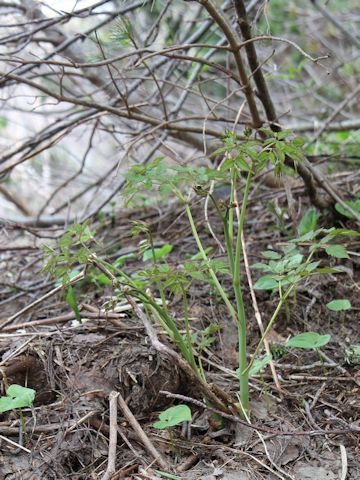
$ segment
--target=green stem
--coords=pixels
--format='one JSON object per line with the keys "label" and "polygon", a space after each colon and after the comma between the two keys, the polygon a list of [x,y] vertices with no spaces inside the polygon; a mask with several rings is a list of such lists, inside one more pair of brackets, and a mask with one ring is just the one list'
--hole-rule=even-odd
{"label": "green stem", "polygon": [[231,315],[237,323],[237,314],[228,297],[221,285],[214,271],[209,265],[209,260],[200,240],[194,221],[189,205],[185,203],[185,208],[192,231],[194,237],[198,248],[203,260],[208,264],[209,272],[212,279],[220,295],[227,307]]}
{"label": "green stem", "polygon": [[[184,314],[184,321],[185,325],[186,337],[187,347],[189,352],[190,358],[190,364],[194,371],[200,373],[201,376],[203,372],[201,369],[199,370],[196,363],[193,350],[193,344],[191,340],[191,332],[188,311],[188,305],[187,294],[185,288],[181,284],[182,298]],[[205,378],[203,378],[203,381],[205,381]]]}
{"label": "green stem", "polygon": [[[166,301],[166,297],[161,282],[158,280],[156,280],[155,283],[158,289],[164,310],[168,313],[168,310]],[[154,266],[157,266],[157,262],[154,244],[152,235],[149,231],[148,236],[148,237],[150,244],[152,253],[153,261]]]}
{"label": "green stem", "polygon": [[228,209],[228,210],[225,216],[223,215],[215,198],[211,194],[210,197],[214,205],[219,217],[223,223],[225,240],[226,244],[226,249],[230,268],[231,274],[233,277],[234,267],[233,247],[232,244],[232,235],[230,235],[230,228],[229,221],[230,215],[232,208]]}
{"label": "green stem", "polygon": [[[233,286],[237,307],[238,329],[239,355],[239,371],[240,393],[240,401],[245,412],[249,412],[249,393],[247,361],[247,342],[246,317],[242,293],[241,284],[240,265],[242,249],[241,239],[242,237],[246,212],[247,203],[252,177],[252,171],[250,170],[248,174],[245,186],[241,210],[238,225],[234,266],[233,277]],[[234,177],[234,183],[236,180]]]}
{"label": "green stem", "polygon": [[283,295],[278,304],[260,340],[250,361],[246,369],[243,373],[244,373],[248,372],[251,368],[263,344],[266,337],[270,331],[283,305],[286,300],[293,290],[295,288],[296,284],[292,284],[288,289]]}
{"label": "green stem", "polygon": [[183,338],[180,332],[171,316],[165,311],[151,298],[142,291],[138,291],[132,293],[134,297],[138,298],[141,302],[150,306],[152,310],[155,310],[162,320],[160,323],[163,325],[163,321],[171,331],[173,336],[174,340],[180,349],[184,357],[191,366],[191,357]]}
{"label": "green stem", "polygon": [[[175,341],[174,335],[172,331],[156,310],[154,309],[152,305],[146,305],[144,302],[144,308],[147,313],[147,311],[149,307],[149,312],[151,312],[164,330],[169,336],[171,339],[171,340]],[[148,313],[148,317],[150,318],[150,316]]]}
{"label": "green stem", "polygon": [[233,244],[234,234],[234,207],[233,207],[235,200],[235,195],[236,185],[237,175],[236,168],[233,166],[231,170],[231,181],[230,202],[229,219],[228,232],[231,246]]}

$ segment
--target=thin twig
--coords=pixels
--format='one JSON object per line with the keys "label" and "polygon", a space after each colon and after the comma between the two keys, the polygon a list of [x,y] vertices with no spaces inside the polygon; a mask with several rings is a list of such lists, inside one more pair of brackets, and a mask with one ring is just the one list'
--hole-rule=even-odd
{"label": "thin twig", "polygon": [[[247,253],[247,247],[243,233],[240,241],[242,241],[242,245],[244,264],[249,287],[254,311],[255,317],[257,321],[260,331],[262,338],[264,335],[264,328],[261,315],[258,306],[253,284]],[[271,352],[268,340],[265,337],[264,341],[264,345],[266,353],[270,356],[271,359],[269,363],[271,371],[277,389],[281,394],[282,390],[276,371],[272,358]]]}
{"label": "thin twig", "polygon": [[344,445],[342,444],[340,444],[341,462],[341,475],[340,480],[346,480],[348,469],[348,465],[346,449]]}
{"label": "thin twig", "polygon": [[[28,449],[17,443],[2,435],[0,435],[0,439],[8,443],[13,446],[26,452],[27,453],[31,453],[31,450]],[[16,429],[17,431],[19,430],[17,429]]]}
{"label": "thin twig", "polygon": [[117,400],[120,407],[124,415],[131,426],[137,435],[139,439],[149,453],[160,467],[165,470],[169,470],[170,468],[169,464],[161,454],[155,447],[142,428],[136,419],[127,405],[121,394],[118,394]]}
{"label": "thin twig", "polygon": [[109,438],[108,463],[106,471],[101,480],[110,480],[116,470],[116,457],[117,435],[117,404],[119,393],[115,391],[111,391],[109,395],[109,411],[110,409],[109,424],[110,431]]}
{"label": "thin twig", "polygon": [[[0,324],[0,330],[17,318],[50,297],[54,295],[64,289],[64,285],[60,285],[25,307],[16,313]],[[84,278],[84,271],[74,277],[69,281],[68,285],[72,285]]]}

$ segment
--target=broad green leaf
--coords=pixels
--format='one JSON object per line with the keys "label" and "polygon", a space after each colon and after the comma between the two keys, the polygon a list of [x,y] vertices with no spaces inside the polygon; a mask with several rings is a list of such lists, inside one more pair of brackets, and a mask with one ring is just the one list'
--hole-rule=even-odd
{"label": "broad green leaf", "polygon": [[316,231],[317,223],[319,215],[318,214],[314,208],[309,208],[301,219],[298,227],[298,231],[300,236],[304,235],[312,231]]}
{"label": "broad green leaf", "polygon": [[[335,209],[341,214],[346,217],[352,219],[353,217],[354,216],[338,203],[335,204]],[[345,203],[355,211],[359,213],[360,213],[360,198],[353,201],[346,201]]]}
{"label": "broad green leaf", "polygon": [[13,384],[7,389],[6,396],[0,397],[0,413],[1,413],[18,408],[30,407],[34,400],[36,392],[32,389],[21,386],[22,385]]}
{"label": "broad green leaf", "polygon": [[316,270],[320,263],[320,261],[315,261],[317,262],[312,262],[306,265],[305,267],[305,271],[309,273],[314,272],[312,271]]}
{"label": "broad green leaf", "polygon": [[178,405],[169,408],[166,410],[160,413],[159,417],[159,421],[155,422],[152,427],[159,429],[163,429],[178,425],[179,424],[186,421],[191,421],[191,412],[190,408],[186,405]]}
{"label": "broad green leaf", "polygon": [[307,349],[317,349],[322,347],[327,344],[331,340],[331,336],[327,334],[325,335],[320,335],[315,332],[304,332],[288,340],[285,344],[286,347],[298,348]]}
{"label": "broad green leaf", "polygon": [[343,246],[338,244],[333,244],[335,245],[331,245],[325,248],[326,253],[331,256],[337,258],[349,258],[349,256],[346,250]]}
{"label": "broad green leaf", "polygon": [[279,284],[273,277],[268,275],[263,275],[265,276],[260,277],[256,283],[254,284],[254,288],[258,290],[273,290],[278,288]]}
{"label": "broad green leaf", "polygon": [[256,263],[252,265],[251,266],[252,269],[257,269],[261,270],[265,272],[272,272],[272,268],[269,265],[261,263]]}
{"label": "broad green leaf", "polygon": [[[165,244],[165,245],[159,248],[154,248],[154,250],[155,260],[159,260],[164,258],[173,250],[173,246],[170,244]],[[142,259],[144,262],[153,259],[153,253],[152,249],[147,249],[143,254],[143,259]]]}
{"label": "broad green leaf", "polygon": [[264,358],[258,359],[256,359],[253,363],[253,364],[249,371],[249,377],[253,376],[263,371],[265,367],[269,364],[272,358],[272,355],[268,354],[263,357]]}
{"label": "broad green leaf", "polygon": [[292,252],[295,252],[293,251],[298,249],[297,245],[293,244],[288,244],[290,245],[283,246],[282,249],[285,255],[286,253],[286,255]]}
{"label": "broad green leaf", "polygon": [[236,157],[235,161],[238,166],[244,171],[248,172],[250,169],[249,165],[248,164],[244,158],[242,154],[240,154]]}
{"label": "broad green leaf", "polygon": [[267,259],[276,260],[281,258],[281,255],[275,251],[269,250],[261,253],[262,256]]}
{"label": "broad green leaf", "polygon": [[302,263],[304,255],[297,253],[292,255],[287,259],[286,263],[286,267],[287,271],[291,270],[298,266]]}
{"label": "broad green leaf", "polygon": [[116,268],[121,268],[125,264],[127,260],[135,258],[135,254],[131,253],[127,254],[125,254],[119,257],[113,262],[113,266]]}
{"label": "broad green leaf", "polygon": [[105,274],[101,273],[95,276],[94,277],[94,281],[102,285],[111,285],[112,283],[112,282]]}
{"label": "broad green leaf", "polygon": [[81,322],[81,317],[76,298],[74,291],[71,285],[67,288],[66,301],[74,312],[76,319],[80,324]]}
{"label": "broad green leaf", "polygon": [[345,311],[351,309],[351,303],[349,300],[345,299],[336,299],[326,304],[327,308],[332,311]]}

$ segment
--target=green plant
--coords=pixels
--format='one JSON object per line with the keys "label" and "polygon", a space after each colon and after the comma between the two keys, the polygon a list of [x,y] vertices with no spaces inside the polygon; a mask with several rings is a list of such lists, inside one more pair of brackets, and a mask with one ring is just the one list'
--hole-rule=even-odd
{"label": "green plant", "polygon": [[256,375],[264,370],[265,367],[269,364],[272,359],[272,355],[265,355],[261,358],[256,359],[253,363],[252,366],[249,371],[249,377]]}
{"label": "green plant", "polygon": [[[302,160],[301,146],[304,142],[300,139],[292,139],[287,132],[276,133],[264,131],[268,138],[263,141],[251,138],[251,130],[245,130],[246,142],[240,142],[232,131],[224,136],[224,145],[214,153],[225,156],[220,168],[209,168],[177,165],[168,167],[162,158],[157,158],[150,164],[133,166],[128,172],[125,193],[129,202],[147,190],[155,190],[162,198],[173,194],[181,203],[188,220],[198,251],[189,259],[180,264],[168,263],[167,258],[173,245],[167,244],[160,248],[155,247],[151,231],[144,222],[134,222],[132,234],[146,237],[140,241],[140,253],[144,261],[144,269],[130,276],[126,272],[125,260],[111,263],[93,255],[94,236],[87,226],[75,226],[59,244],[60,253],[49,250],[50,260],[47,268],[65,281],[69,278],[65,276],[66,268],[74,268],[76,264],[96,265],[113,285],[118,299],[128,295],[142,303],[148,318],[158,323],[174,342],[201,382],[206,383],[206,376],[201,363],[201,353],[207,342],[212,341],[212,330],[196,336],[192,330],[189,314],[188,293],[193,282],[205,283],[223,301],[238,330],[239,359],[238,365],[240,411],[249,411],[249,376],[258,368],[262,369],[269,358],[256,363],[265,338],[271,329],[283,306],[287,307],[288,297],[295,296],[298,283],[308,276],[321,273],[337,273],[336,269],[321,267],[320,260],[312,261],[317,250],[325,250],[328,254],[337,258],[343,258],[344,252],[342,245],[332,243],[336,237],[358,233],[342,229],[327,229],[309,230],[283,248],[281,253],[270,250],[262,253],[267,262],[255,265],[267,274],[259,279],[254,287],[279,292],[279,300],[268,325],[250,361],[248,361],[246,341],[247,321],[244,308],[242,279],[240,270],[242,253],[241,239],[244,229],[247,205],[253,177],[269,163],[279,176],[284,168],[285,157],[289,156],[297,162]],[[209,197],[222,224],[225,242],[226,261],[211,258],[211,250],[203,245],[192,212],[191,206],[194,195],[202,198]],[[211,183],[230,179],[231,186],[228,201],[217,201],[212,194]],[[182,301],[184,333],[175,321],[168,306],[168,299],[172,294]],[[153,296],[157,291],[161,296],[160,302]],[[240,189],[242,193],[241,204],[237,200]],[[313,218],[309,225],[316,225]],[[232,290],[228,290],[229,280]]]}
{"label": "green plant", "polygon": [[[290,244],[282,248],[283,254],[270,250],[262,253],[263,256],[269,260],[268,264],[260,263],[253,265],[253,268],[257,268],[263,270],[266,274],[255,283],[254,288],[274,291],[279,293],[279,302],[273,314],[249,364],[251,369],[251,367],[256,358],[264,339],[270,331],[279,313],[281,307],[286,304],[287,300],[291,294],[296,295],[296,289],[298,284],[308,276],[331,273],[341,273],[341,271],[327,266],[323,267],[320,260],[312,261],[315,254],[320,251],[324,251],[330,256],[337,258],[342,258],[342,245],[330,243],[339,237],[358,236],[360,233],[350,230],[332,228],[328,229],[321,228],[317,230],[312,230],[305,234],[291,241]],[[305,332],[305,343],[310,342],[313,332]],[[306,256],[300,251],[305,248]]]}
{"label": "green plant", "polygon": [[309,350],[315,350],[318,356],[321,363],[323,363],[323,357],[320,352],[320,348],[326,345],[330,342],[331,338],[330,334],[321,335],[315,332],[304,332],[293,337],[288,340],[285,344],[285,348],[297,348]]}
{"label": "green plant", "polygon": [[340,312],[339,320],[344,323],[345,315],[345,311],[349,310],[352,308],[351,303],[348,299],[335,299],[326,304],[327,308],[332,311],[336,312]]}
{"label": "green plant", "polygon": [[177,405],[167,409],[159,414],[159,420],[154,423],[153,427],[157,429],[167,429],[180,424],[184,422],[191,421],[192,417],[190,408],[186,405]]}
{"label": "green plant", "polygon": [[23,415],[22,408],[31,407],[36,395],[36,391],[32,389],[15,384],[11,384],[7,389],[6,396],[0,396],[0,414],[11,410],[15,410],[19,409],[20,420],[21,422],[22,430],[26,435],[26,427],[25,420]]}
{"label": "green plant", "polygon": [[154,423],[153,427],[157,429],[168,429],[169,433],[170,440],[173,452],[176,453],[176,448],[174,440],[172,431],[172,427],[181,424],[181,423],[191,421],[192,417],[190,408],[186,405],[177,405],[167,409],[159,414],[159,420]]}
{"label": "green plant", "polygon": [[321,335],[315,332],[305,332],[295,336],[291,338],[285,343],[285,347],[290,348],[313,349],[318,349],[324,346],[331,340],[331,336],[329,334]]}
{"label": "green plant", "polygon": [[51,273],[57,280],[57,286],[62,286],[66,292],[66,300],[73,311],[77,320],[81,322],[80,314],[75,293],[71,284],[71,280],[80,272],[79,265],[88,265],[89,249],[90,245],[95,243],[95,232],[91,232],[87,222],[83,224],[78,224],[72,225],[64,235],[57,241],[57,250],[49,246],[44,246],[44,257],[48,260],[42,270]]}
{"label": "green plant", "polygon": [[32,389],[21,386],[21,385],[14,384],[9,386],[6,392],[6,396],[0,397],[0,414],[10,410],[20,409],[26,407],[30,407],[34,401],[36,392]]}
{"label": "green plant", "polygon": [[[201,267],[206,267],[206,272],[193,269],[191,265],[185,266],[185,276],[180,284],[185,285],[187,275],[208,281],[217,291],[228,309],[238,328],[240,400],[242,408],[247,412],[249,408],[249,391],[248,382],[250,366],[247,361],[246,334],[247,325],[243,300],[240,270],[242,252],[241,239],[244,228],[247,203],[253,176],[264,168],[269,162],[279,176],[283,170],[286,155],[299,162],[302,158],[301,147],[304,142],[300,139],[290,139],[288,131],[278,133],[263,131],[270,137],[263,141],[249,139],[252,131],[246,130],[247,142],[239,142],[233,132],[227,132],[224,138],[224,146],[215,151],[216,155],[224,155],[225,159],[219,169],[199,168],[179,166],[167,167],[160,157],[148,166],[134,166],[127,174],[126,194],[131,198],[144,189],[156,189],[162,195],[172,193],[178,198],[184,207],[202,262]],[[191,184],[196,196],[205,197],[209,196],[219,217],[222,220],[228,263],[219,265],[210,258],[200,239],[191,209],[191,195],[186,190]],[[231,178],[230,198],[228,202],[218,202],[211,193],[209,187],[210,182]],[[234,306],[228,293],[218,278],[219,272],[230,274],[236,304]],[[186,318],[186,308],[184,308],[187,337],[187,355],[192,366],[196,364],[191,343],[190,327]],[[235,214],[237,193],[243,177],[245,177],[241,207]],[[186,292],[183,288],[184,307],[186,304]],[[172,337],[175,340],[175,332],[171,331]],[[202,371],[200,377],[205,381]]]}
{"label": "green plant", "polygon": [[298,233],[300,236],[306,234],[311,231],[316,231],[319,215],[315,209],[313,208],[309,208],[305,213],[301,219],[299,223],[298,229]]}
{"label": "green plant", "polygon": [[346,356],[345,355],[346,360],[349,364],[356,365],[360,363],[360,344],[354,344],[349,347],[345,352]]}
{"label": "green plant", "polygon": [[[360,213],[360,198],[356,198],[355,200],[351,201],[346,201],[345,203],[349,206],[356,212]],[[335,209],[341,214],[346,217],[352,219],[353,217],[353,215],[342,207],[339,203],[336,203],[335,205]]]}

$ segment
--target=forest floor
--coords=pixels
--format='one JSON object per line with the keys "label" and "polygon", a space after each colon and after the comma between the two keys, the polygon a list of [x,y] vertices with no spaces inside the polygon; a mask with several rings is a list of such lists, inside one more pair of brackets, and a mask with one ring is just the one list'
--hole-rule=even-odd
{"label": "forest floor", "polygon": [[[296,301],[291,298],[288,310],[283,309],[269,337],[278,386],[269,367],[251,379],[251,426],[224,418],[216,422],[210,409],[185,399],[192,412],[192,425],[174,427],[171,431],[154,429],[153,424],[162,410],[180,401],[159,392],[166,391],[203,402],[203,396],[189,380],[176,362],[154,348],[132,306],[116,298],[112,287],[93,269],[88,269],[85,279],[73,286],[83,322],[78,322],[61,289],[49,275],[41,271],[44,261],[41,243],[55,244],[53,238],[62,232],[58,227],[41,228],[3,225],[1,244],[0,336],[2,395],[9,384],[21,384],[37,391],[33,408],[23,408],[24,428],[19,411],[6,412],[0,415],[0,479],[174,479],[233,480],[282,479],[355,480],[360,478],[360,390],[359,359],[351,357],[350,345],[360,344],[360,248],[356,237],[345,240],[350,259],[323,259],[325,265],[341,265],[343,273],[309,277],[298,288]],[[166,260],[174,266],[198,252],[180,204],[171,204],[145,208],[123,209],[100,218],[89,228],[96,228],[97,254],[110,262],[130,253],[125,268],[128,275],[144,270],[144,262],[138,254],[138,239],[130,235],[132,221],[145,221],[152,231],[156,247],[171,243],[173,250]],[[223,326],[214,335],[214,342],[202,350],[202,362],[208,381],[237,402],[237,331],[223,304],[207,285],[195,281],[188,294],[192,330],[199,332],[214,324]],[[284,193],[257,193],[250,203],[246,228],[246,250],[250,265],[261,261],[261,252],[270,248],[276,250],[287,242],[286,229],[291,230],[286,214],[281,229],[277,217],[266,207],[275,195],[280,208],[286,213]],[[282,348],[287,338],[305,331],[331,335],[331,341],[319,351]],[[247,278],[243,272],[245,306],[248,320],[248,347],[251,354],[261,337]],[[194,208],[195,219],[205,245],[214,247],[212,253],[219,259],[223,255],[208,230],[202,203],[198,203]],[[258,307],[265,327],[277,305],[277,296],[267,291],[256,291]],[[325,305],[335,298],[348,298],[353,306],[342,319]],[[129,412],[120,407],[110,420],[109,399],[111,391],[117,391],[128,405]],[[168,298],[168,307],[181,329],[183,312],[177,295]],[[116,474],[106,476],[107,461],[114,453]],[[117,451],[109,452],[109,434],[115,431],[117,435]],[[162,343],[175,348],[158,325],[157,333]],[[210,222],[217,233],[220,226],[210,211]],[[259,277],[259,271],[252,270],[253,282]],[[134,423],[134,418],[139,422],[144,437]]]}

